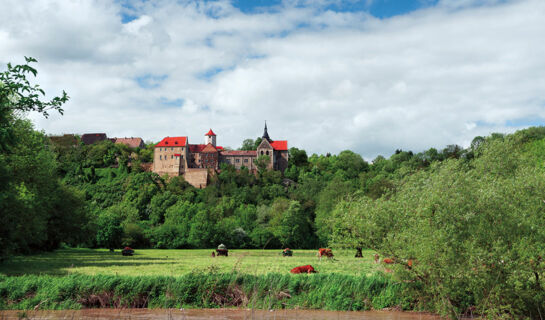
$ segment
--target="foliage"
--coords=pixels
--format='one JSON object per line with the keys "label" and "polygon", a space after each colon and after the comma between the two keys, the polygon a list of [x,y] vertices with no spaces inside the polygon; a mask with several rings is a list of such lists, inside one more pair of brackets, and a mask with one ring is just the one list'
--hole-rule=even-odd
{"label": "foliage", "polygon": [[32,58],[26,58],[26,64],[13,66],[9,63],[6,71],[0,73],[0,241],[0,261],[15,253],[26,253],[38,250],[50,250],[56,248],[63,242],[75,245],[86,241],[83,231],[87,228],[88,216],[84,209],[83,195],[78,191],[61,183],[57,174],[57,164],[56,157],[43,133],[35,131],[31,123],[23,118],[25,112],[38,112],[47,117],[51,110],[62,112],[61,106],[69,99],[64,91],[61,97],[55,97],[49,101],[39,99],[46,94],[38,85],[32,85],[27,78],[30,74],[36,77],[37,71],[28,64],[37,61]]}
{"label": "foliage", "polygon": [[505,136],[493,136],[473,146],[477,156],[473,158],[453,157],[399,181],[395,191],[375,200],[365,196],[343,201],[336,207],[334,214],[334,242],[343,246],[357,246],[371,248],[396,261],[398,276],[403,280],[423,282],[420,292],[422,301],[426,301],[436,310],[454,317],[470,310],[494,318],[528,316],[536,318],[545,307],[543,273],[545,244],[545,172],[535,159],[543,159],[542,141],[543,134],[534,135],[534,129]]}
{"label": "foliage", "polygon": [[357,277],[337,274],[292,276],[288,274],[253,275],[233,273],[212,273],[199,271],[181,277],[149,276],[125,277],[102,275],[89,276],[79,275],[60,277],[40,276],[0,277],[0,309],[31,309],[38,305],[42,309],[77,309],[93,307],[114,308],[179,308],[183,307],[202,308],[236,307],[268,309],[297,308],[335,310],[368,310],[372,308],[379,309],[389,307],[412,308],[409,299],[403,294],[407,286],[395,283],[388,278],[378,275]]}

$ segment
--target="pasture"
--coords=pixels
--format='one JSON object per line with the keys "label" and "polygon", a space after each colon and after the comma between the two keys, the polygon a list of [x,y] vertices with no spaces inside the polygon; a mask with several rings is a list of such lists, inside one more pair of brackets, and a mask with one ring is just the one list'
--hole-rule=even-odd
{"label": "pasture", "polygon": [[335,259],[330,261],[324,257],[320,262],[316,255],[317,250],[294,250],[294,257],[282,257],[280,249],[272,250],[259,250],[241,249],[229,250],[229,257],[211,257],[212,249],[183,249],[177,250],[155,249],[137,249],[134,256],[122,256],[119,249],[112,253],[105,249],[61,249],[53,252],[22,256],[16,256],[0,265],[0,274],[8,276],[31,274],[64,275],[74,274],[95,275],[152,276],[182,276],[193,272],[238,273],[253,275],[261,275],[271,273],[289,273],[289,270],[297,266],[311,264],[320,274],[331,274],[335,273],[356,276],[365,275],[369,276],[381,267],[373,263],[373,251],[363,250],[363,258],[354,258],[355,250],[334,250]]}

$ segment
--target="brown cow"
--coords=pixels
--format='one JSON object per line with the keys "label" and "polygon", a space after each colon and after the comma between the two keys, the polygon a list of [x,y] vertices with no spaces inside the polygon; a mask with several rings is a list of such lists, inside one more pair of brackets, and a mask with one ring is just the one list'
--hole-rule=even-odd
{"label": "brown cow", "polygon": [[304,265],[306,266],[301,266],[291,269],[290,273],[296,274],[305,273],[309,273],[307,274],[313,273],[317,273],[314,268],[310,265]]}
{"label": "brown cow", "polygon": [[334,255],[333,254],[331,249],[327,248],[320,248],[318,252],[318,256],[321,261],[321,259],[324,255],[325,256],[329,259],[332,259]]}
{"label": "brown cow", "polygon": [[383,261],[383,263],[388,264],[393,264],[394,262],[394,260],[389,258],[384,258]]}

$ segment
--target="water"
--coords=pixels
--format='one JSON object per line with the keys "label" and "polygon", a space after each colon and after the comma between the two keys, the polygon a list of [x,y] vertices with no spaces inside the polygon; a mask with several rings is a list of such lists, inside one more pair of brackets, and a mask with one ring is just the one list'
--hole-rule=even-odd
{"label": "water", "polygon": [[131,319],[158,319],[203,320],[207,319],[212,320],[248,320],[255,319],[278,320],[292,319],[309,320],[330,320],[328,319],[349,320],[355,319],[362,320],[435,320],[440,319],[440,317],[426,313],[386,311],[343,312],[335,311],[305,310],[273,310],[269,311],[263,310],[219,309],[189,309],[185,310],[169,309],[83,309],[85,310],[29,311],[0,311],[0,320],[17,319],[99,319],[107,320],[114,319],[122,319],[126,320]]}

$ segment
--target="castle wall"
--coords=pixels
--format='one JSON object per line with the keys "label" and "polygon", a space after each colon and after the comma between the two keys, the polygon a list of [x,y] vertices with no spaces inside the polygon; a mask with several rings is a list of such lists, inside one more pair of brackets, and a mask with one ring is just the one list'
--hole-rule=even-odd
{"label": "castle wall", "polygon": [[156,147],[154,151],[154,161],[153,172],[154,172],[160,175],[177,176],[183,173],[187,167],[187,147]]}
{"label": "castle wall", "polygon": [[202,168],[189,168],[185,171],[184,175],[184,179],[190,184],[196,188],[204,188],[207,186],[208,180],[208,169]]}

